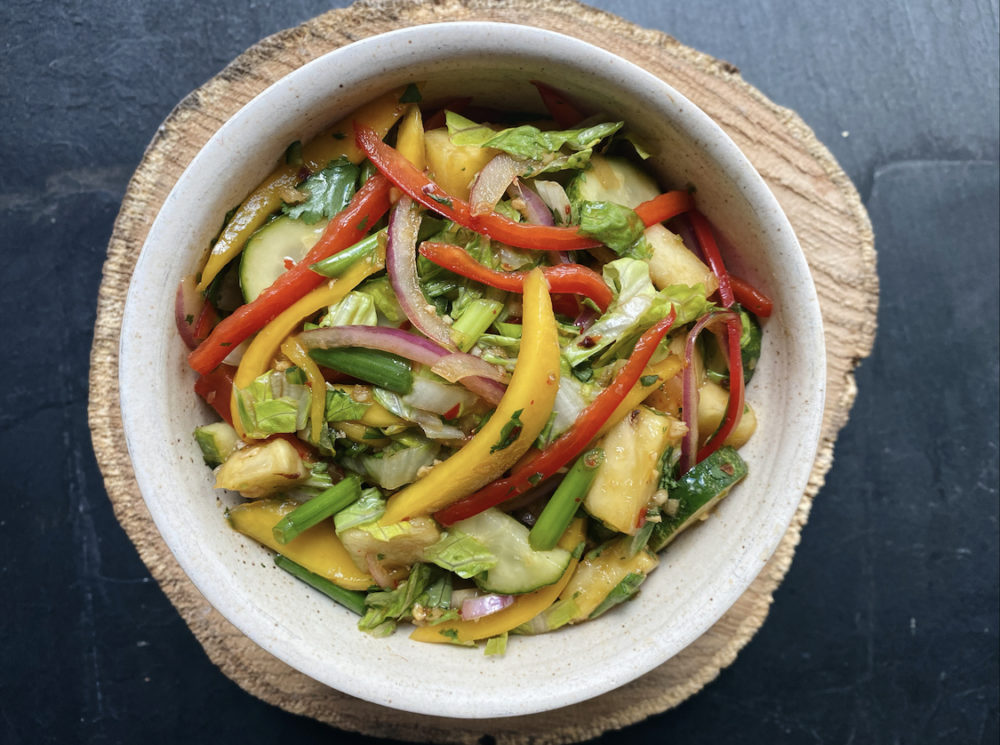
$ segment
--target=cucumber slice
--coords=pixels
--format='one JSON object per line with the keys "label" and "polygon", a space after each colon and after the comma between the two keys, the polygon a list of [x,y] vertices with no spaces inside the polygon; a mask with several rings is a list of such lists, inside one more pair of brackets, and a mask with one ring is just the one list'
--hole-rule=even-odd
{"label": "cucumber slice", "polygon": [[216,422],[211,424],[198,427],[194,430],[194,436],[202,452],[206,464],[212,467],[220,465],[236,450],[240,439],[234,428],[226,422]]}
{"label": "cucumber slice", "polygon": [[591,157],[590,167],[574,178],[567,188],[567,194],[572,202],[587,201],[597,202],[607,201],[633,209],[638,205],[659,195],[661,191],[655,181],[638,167],[624,158],[602,156],[594,153]]}
{"label": "cucumber slice", "polygon": [[570,622],[575,623],[598,616],[634,595],[645,578],[659,564],[656,556],[647,550],[631,553],[631,539],[627,536],[622,536],[603,545],[586,555],[577,568],[569,583],[560,596],[563,600],[572,599],[576,602],[577,610]]}
{"label": "cucumber slice", "polygon": [[326,227],[328,221],[322,221],[309,225],[287,216],[281,216],[271,221],[254,233],[248,241],[242,253],[239,272],[240,287],[246,302],[251,302],[292,265],[300,262],[318,241]]}
{"label": "cucumber slice", "polygon": [[497,558],[497,565],[476,577],[476,583],[483,591],[504,594],[520,594],[530,592],[558,581],[567,568],[571,558],[570,552],[558,547],[547,551],[534,551],[529,544],[527,528],[515,519],[497,509],[492,508],[465,520],[455,523],[454,528],[476,539],[490,550]]}
{"label": "cucumber slice", "polygon": [[705,514],[715,506],[748,471],[746,464],[734,448],[726,446],[721,448],[690,469],[669,491],[670,500],[678,500],[678,510],[670,517],[664,512],[661,522],[655,526],[648,545],[649,550],[656,552],[660,551],[684,530],[694,524]]}

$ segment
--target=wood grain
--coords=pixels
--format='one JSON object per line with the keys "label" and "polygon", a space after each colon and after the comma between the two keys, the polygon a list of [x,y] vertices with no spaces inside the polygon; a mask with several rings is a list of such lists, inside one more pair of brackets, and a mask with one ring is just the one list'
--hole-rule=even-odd
{"label": "wood grain", "polygon": [[[330,12],[259,42],[214,78],[182,101],[159,129],[129,185],[110,241],[100,292],[91,361],[90,423],[97,458],[117,517],[149,569],[217,666],[249,693],[285,709],[348,730],[385,737],[441,743],[475,743],[486,733],[501,743],[565,743],[590,738],[676,706],[719,675],[764,622],[774,592],[788,570],[812,503],[832,462],[834,442],[856,396],[853,369],[870,352],[875,334],[878,291],[872,230],[856,190],[825,147],[795,113],[774,104],[744,81],[733,66],[689,48],[672,38],[570,0],[441,0],[418,2],[371,0]],[[255,95],[305,62],[358,39],[412,25],[459,20],[486,20],[519,23],[566,33],[619,54],[664,79],[710,114],[754,163],[786,211],[811,267],[822,307],[827,348],[828,390],[822,437],[809,484],[793,520],[776,553],[741,599],[702,637],[672,660],[628,685],[590,701],[544,714],[497,720],[456,720],[403,713],[355,699],[307,678],[258,648],[215,611],[187,579],[155,529],[136,485],[123,440],[117,395],[109,395],[108,381],[117,381],[117,355],[123,306],[134,265],[154,217],[181,172],[218,127]]]}

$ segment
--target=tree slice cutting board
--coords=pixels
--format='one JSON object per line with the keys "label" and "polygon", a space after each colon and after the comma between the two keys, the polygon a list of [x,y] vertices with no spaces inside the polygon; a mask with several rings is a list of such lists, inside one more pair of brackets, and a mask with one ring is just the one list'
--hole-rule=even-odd
{"label": "tree slice cutting board", "polygon": [[[774,104],[743,80],[733,66],[692,49],[661,32],[644,29],[615,16],[569,0],[485,0],[367,1],[323,15],[257,43],[179,104],[156,133],[130,183],[110,240],[100,292],[91,361],[90,423],[95,450],[116,515],[150,571],[216,665],[242,688],[264,701],[343,729],[376,736],[436,743],[478,743],[485,734],[502,744],[577,742],[625,726],[675,706],[701,689],[731,662],[764,622],[773,594],[787,572],[812,503],[832,462],[834,440],[846,421],[856,393],[853,369],[871,350],[875,334],[878,287],[872,229],[855,188],[828,151],[795,113]],[[133,267],[154,217],[181,173],[215,131],[255,95],[304,63],[358,39],[418,24],[472,20],[518,23],[565,33],[619,54],[668,82],[713,117],[751,160],[775,194],[795,230],[814,276],[823,314],[827,351],[827,397],[821,441],[807,490],[776,553],[740,600],[706,633],[677,656],[632,683],[584,703],[537,715],[493,720],[457,720],[405,713],[358,700],[318,683],[282,663],[247,639],[206,602],[181,570],[155,528],[136,485],[123,436],[117,395],[109,395],[108,382],[118,380],[118,343],[124,303]]]}

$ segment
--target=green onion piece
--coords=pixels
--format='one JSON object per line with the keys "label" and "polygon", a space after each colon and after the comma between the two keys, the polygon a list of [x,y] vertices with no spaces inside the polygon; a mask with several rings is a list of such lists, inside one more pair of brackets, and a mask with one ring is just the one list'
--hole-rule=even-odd
{"label": "green onion piece", "polygon": [[286,515],[271,529],[276,541],[283,545],[289,543],[300,534],[357,501],[361,495],[360,479],[353,475],[332,486]]}
{"label": "green onion piece", "polygon": [[529,542],[533,550],[541,551],[553,549],[576,513],[592,482],[600,465],[604,462],[604,451],[598,447],[586,452],[578,458],[552,496],[529,533]]}
{"label": "green onion piece", "polygon": [[279,553],[275,558],[275,564],[295,577],[323,593],[346,608],[360,616],[365,613],[365,594],[360,592],[348,590],[340,587],[321,576],[313,573]]}
{"label": "green onion piece", "polygon": [[463,313],[451,326],[452,337],[459,349],[463,352],[468,352],[494,322],[503,308],[503,303],[485,298],[479,298],[470,303]]}
{"label": "green onion piece", "polygon": [[413,380],[410,363],[402,357],[383,351],[354,347],[339,347],[326,349],[316,348],[309,351],[310,356],[320,365],[331,368],[390,391],[403,395],[411,392]]}
{"label": "green onion piece", "polygon": [[312,271],[327,277],[339,277],[358,261],[373,254],[384,231],[379,231],[363,239],[354,245],[309,266]]}

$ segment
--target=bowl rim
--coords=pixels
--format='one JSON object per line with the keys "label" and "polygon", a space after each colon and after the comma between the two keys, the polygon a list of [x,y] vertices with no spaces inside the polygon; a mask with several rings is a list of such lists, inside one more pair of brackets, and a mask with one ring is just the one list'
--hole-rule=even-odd
{"label": "bowl rim", "polygon": [[[134,278],[123,315],[120,351],[120,383],[123,425],[139,488],[160,533],[182,567],[208,601],[258,645],[308,675],[342,691],[376,703],[423,714],[469,718],[522,715],[577,703],[623,684],[666,661],[656,655],[613,670],[600,670],[596,684],[568,686],[559,690],[533,691],[516,701],[509,698],[492,707],[485,701],[456,701],[456,707],[442,713],[440,698],[429,700],[416,695],[401,700],[398,689],[389,697],[377,686],[351,679],[333,679],[283,646],[273,629],[239,620],[246,607],[204,578],[186,552],[174,549],[184,545],[161,502],[146,497],[159,491],[138,464],[147,450],[135,434],[141,426],[135,403],[140,402],[141,378],[138,366],[127,364],[136,354],[134,330],[139,299],[133,294]],[[714,138],[710,144],[729,158],[739,183],[752,198],[768,203],[767,219],[794,248],[805,265],[791,227],[769,189],[739,149],[710,118],[668,84],[647,71],[603,49],[565,34],[513,24],[488,22],[450,22],[397,30],[362,40],[323,55],[292,72],[249,102],[216,132],[183,173],[150,229],[142,251],[159,239],[160,220],[171,204],[171,196],[196,173],[203,156],[266,101],[304,78],[332,68],[351,55],[363,55],[402,40],[413,44],[415,36],[447,41],[448,36],[462,38],[465,25],[469,33],[492,30],[501,34],[518,34],[536,41],[551,54],[562,49],[590,54],[590,64],[604,63],[628,69],[630,75],[641,77],[644,83],[664,91],[681,110],[676,117],[696,129],[709,130]],[[804,295],[813,297],[808,307],[816,329],[813,346],[819,374],[813,377],[811,420],[806,422],[807,448],[814,452],[819,439],[823,402],[825,364],[821,317],[811,277],[806,267]],[[717,612],[700,627],[687,629],[673,644],[680,650],[707,630],[736,601],[755,576],[755,571],[742,586],[725,587],[714,607]],[[803,461],[795,501],[789,500],[783,525],[790,523],[807,481],[813,460]],[[764,549],[769,557],[784,534],[782,529]],[[499,44],[496,39],[482,43],[486,48]],[[138,275],[143,254],[135,266]],[[446,45],[438,51],[449,51]]]}

